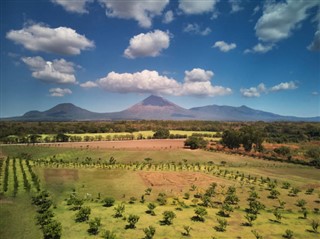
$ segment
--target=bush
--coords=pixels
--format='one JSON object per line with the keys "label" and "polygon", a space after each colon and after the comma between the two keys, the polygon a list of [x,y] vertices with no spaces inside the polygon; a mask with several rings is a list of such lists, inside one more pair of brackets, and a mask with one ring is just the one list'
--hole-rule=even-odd
{"label": "bush", "polygon": [[114,205],[115,199],[111,197],[106,197],[103,201],[103,206],[106,207],[112,207]]}
{"label": "bush", "polygon": [[140,217],[136,215],[129,215],[129,216],[127,220],[127,222],[130,224],[126,225],[126,229],[133,229],[137,226],[134,225],[139,221]]}
{"label": "bush", "polygon": [[190,149],[206,148],[204,147],[206,147],[208,143],[203,137],[191,136],[189,137],[188,137],[184,144],[186,147],[190,147]]}
{"label": "bush", "polygon": [[82,208],[77,212],[75,221],[78,222],[83,222],[88,220],[89,218],[90,213],[91,215],[91,208],[89,207],[84,207]]}
{"label": "bush", "polygon": [[99,233],[99,229],[101,225],[101,219],[97,217],[95,217],[95,218],[89,221],[89,226],[88,233],[92,235],[97,235]]}
{"label": "bush", "polygon": [[51,222],[43,227],[43,231],[44,239],[60,239],[61,235],[62,228],[60,223],[56,221],[52,220]]}
{"label": "bush", "polygon": [[163,221],[161,221],[162,224],[167,225],[171,225],[174,218],[176,218],[176,214],[172,211],[165,211],[163,214]]}
{"label": "bush", "polygon": [[153,226],[149,226],[149,227],[143,229],[143,231],[145,234],[145,235],[144,239],[152,239],[155,234],[156,230]]}

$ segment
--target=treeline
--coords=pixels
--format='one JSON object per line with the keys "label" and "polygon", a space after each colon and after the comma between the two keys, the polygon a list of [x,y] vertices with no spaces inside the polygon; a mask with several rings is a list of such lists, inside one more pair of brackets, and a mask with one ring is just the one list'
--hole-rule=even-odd
{"label": "treeline", "polygon": [[29,135],[46,134],[70,134],[93,133],[113,133],[124,132],[131,133],[141,131],[155,131],[160,128],[164,129],[173,130],[204,131],[220,132],[232,129],[240,129],[247,126],[252,126],[260,132],[264,134],[266,141],[274,143],[300,142],[314,140],[320,140],[320,123],[292,122],[228,122],[206,121],[169,121],[144,120],[140,121],[125,121],[103,122],[19,122],[0,122],[0,141],[4,141],[9,136],[18,136],[23,139]]}

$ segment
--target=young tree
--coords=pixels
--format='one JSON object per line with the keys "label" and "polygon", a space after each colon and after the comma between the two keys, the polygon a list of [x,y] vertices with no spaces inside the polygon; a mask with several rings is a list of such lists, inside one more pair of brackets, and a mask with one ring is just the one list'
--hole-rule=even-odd
{"label": "young tree", "polygon": [[254,222],[257,218],[257,214],[247,213],[245,216],[245,217],[247,221],[248,222],[244,225],[250,226],[250,228],[253,224],[253,220]]}
{"label": "young tree", "polygon": [[139,221],[140,217],[136,215],[131,215],[133,214],[129,215],[128,220],[127,218],[128,225],[126,225],[126,229],[133,229],[137,227],[135,226],[138,221]]}
{"label": "young tree", "polygon": [[252,232],[252,233],[256,238],[257,239],[263,239],[262,235],[257,231],[255,230],[250,231]]}
{"label": "young tree", "polygon": [[228,130],[225,130],[223,133],[221,141],[222,145],[230,149],[234,149],[234,148],[238,149],[240,147],[241,137],[240,139],[240,134],[239,132],[232,129]]}
{"label": "young tree", "polygon": [[162,215],[163,215],[163,220],[161,222],[162,224],[167,225],[171,225],[174,218],[176,218],[176,214],[172,211],[164,211]]}
{"label": "young tree", "polygon": [[197,221],[199,221],[204,222],[205,220],[204,216],[208,214],[207,210],[203,207],[197,207],[194,211],[196,215],[192,217],[192,220]]}
{"label": "young tree", "polygon": [[101,219],[97,217],[95,217],[95,218],[89,221],[89,226],[88,233],[92,235],[97,235],[99,233],[99,229],[101,225]]}
{"label": "young tree", "polygon": [[285,232],[285,234],[283,236],[284,238],[291,239],[293,238],[293,234],[294,235],[292,230],[287,229]]}
{"label": "young tree", "polygon": [[54,220],[52,220],[49,224],[45,225],[44,224],[43,231],[44,239],[60,239],[61,237],[62,232],[62,228],[61,223],[58,222]]}
{"label": "young tree", "polygon": [[190,147],[190,149],[206,148],[205,147],[207,146],[208,142],[202,137],[193,136],[189,136],[186,140],[184,144],[186,147]]}
{"label": "young tree", "polygon": [[145,235],[144,239],[152,239],[154,237],[156,230],[153,226],[149,226],[149,227],[143,229],[143,231],[145,234]]}
{"label": "young tree", "polygon": [[276,208],[273,213],[273,214],[276,218],[277,222],[281,223],[282,215],[282,214],[278,208]]}
{"label": "young tree", "polygon": [[222,218],[217,218],[218,225],[216,227],[215,225],[215,230],[221,232],[227,231],[226,230],[227,224],[228,226],[227,220],[226,220]]}
{"label": "young tree", "polygon": [[314,233],[318,233],[319,221],[313,220],[312,219],[311,226]]}
{"label": "young tree", "polygon": [[91,213],[91,208],[87,206],[86,207],[82,207],[76,214],[76,218],[75,221],[78,222],[83,222],[88,220]]}
{"label": "young tree", "polygon": [[103,237],[105,239],[116,239],[116,234],[110,231],[111,230],[106,230],[103,234],[102,238]]}
{"label": "young tree", "polygon": [[107,197],[101,202],[103,202],[103,206],[106,207],[112,207],[114,205],[115,199],[112,197]]}
{"label": "young tree", "polygon": [[125,210],[125,206],[122,202],[122,204],[120,204],[115,207],[114,208],[115,213],[114,216],[115,218],[122,217]]}
{"label": "young tree", "polygon": [[154,210],[156,207],[157,206],[153,203],[150,203],[147,205],[148,209],[146,212],[146,213],[151,215],[154,216],[155,216],[155,214]]}
{"label": "young tree", "polygon": [[223,203],[220,210],[219,209],[218,215],[224,217],[229,217],[231,212],[233,212],[233,208],[230,204],[226,203]]}
{"label": "young tree", "polygon": [[153,137],[156,139],[165,139],[169,138],[170,134],[169,130],[167,129],[159,129],[154,133]]}
{"label": "young tree", "polygon": [[190,231],[193,229],[189,226],[184,225],[183,227],[184,231],[182,234],[184,236],[190,236]]}

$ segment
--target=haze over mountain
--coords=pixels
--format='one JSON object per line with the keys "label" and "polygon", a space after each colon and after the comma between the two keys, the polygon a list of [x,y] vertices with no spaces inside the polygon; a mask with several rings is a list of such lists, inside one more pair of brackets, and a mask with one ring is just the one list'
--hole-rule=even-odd
{"label": "haze over mountain", "polygon": [[311,117],[307,118],[290,116],[284,116],[268,112],[253,109],[246,106],[235,107],[231,106],[225,106],[211,105],[186,109],[175,104],[159,96],[151,95],[142,101],[120,112],[104,113],[98,113],[89,111],[76,106],[70,103],[66,103],[60,104],[46,111],[30,111],[19,117],[5,118],[1,120],[30,121],[82,121],[105,120],[159,120],[204,120],[227,121],[320,121],[320,117]]}

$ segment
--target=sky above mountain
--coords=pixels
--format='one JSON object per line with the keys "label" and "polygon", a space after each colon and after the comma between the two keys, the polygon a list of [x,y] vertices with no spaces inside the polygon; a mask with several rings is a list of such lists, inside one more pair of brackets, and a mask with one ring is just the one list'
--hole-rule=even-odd
{"label": "sky above mountain", "polygon": [[242,105],[283,115],[290,115],[306,117],[320,115],[320,2],[316,0],[253,1],[249,0],[181,0],[177,1],[169,0],[73,0],[30,0],[26,1],[4,0],[1,4],[1,80],[0,117],[6,117],[20,115],[30,110],[44,110],[62,102],[70,102],[94,112],[109,112],[122,110],[145,98],[151,94],[160,95],[185,108],[211,104],[238,106]]}

